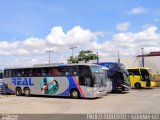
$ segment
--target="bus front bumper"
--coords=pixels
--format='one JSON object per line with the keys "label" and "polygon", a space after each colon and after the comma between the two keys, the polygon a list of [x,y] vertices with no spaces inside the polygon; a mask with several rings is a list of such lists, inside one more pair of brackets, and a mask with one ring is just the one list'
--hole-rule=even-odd
{"label": "bus front bumper", "polygon": [[102,97],[106,95],[106,89],[100,90],[94,89],[94,94],[93,92],[94,95],[92,96],[97,97]]}

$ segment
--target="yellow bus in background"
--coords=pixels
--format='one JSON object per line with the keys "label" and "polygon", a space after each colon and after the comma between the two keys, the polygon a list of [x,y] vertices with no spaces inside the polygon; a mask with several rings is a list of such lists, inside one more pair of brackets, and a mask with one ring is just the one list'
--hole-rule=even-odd
{"label": "yellow bus in background", "polygon": [[133,68],[128,68],[127,71],[128,69],[131,85],[131,87],[134,88],[138,89],[143,88],[149,88],[147,87],[151,88],[155,86],[155,75],[152,71],[151,73],[151,69],[144,67],[137,67]]}

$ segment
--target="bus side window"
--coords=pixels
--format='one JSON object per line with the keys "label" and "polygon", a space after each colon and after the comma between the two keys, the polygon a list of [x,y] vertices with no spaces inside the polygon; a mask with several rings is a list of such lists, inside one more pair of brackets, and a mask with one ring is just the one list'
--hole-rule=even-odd
{"label": "bus side window", "polygon": [[60,72],[58,67],[54,68],[53,69],[53,76],[60,76]]}
{"label": "bus side window", "polygon": [[66,74],[66,67],[56,67],[54,68],[53,69],[53,75],[56,76],[65,76]]}
{"label": "bus side window", "polygon": [[33,72],[32,76],[36,77],[41,76],[41,69],[35,68],[32,70]]}
{"label": "bus side window", "polygon": [[48,68],[47,74],[50,76],[54,75],[53,74],[52,68]]}
{"label": "bus side window", "polygon": [[66,75],[69,76],[77,76],[78,74],[78,68],[75,66],[70,66],[68,67],[67,67],[66,71]]}
{"label": "bus side window", "polygon": [[9,73],[8,75],[9,71],[10,70],[5,70],[4,72],[4,76],[7,77],[9,77]]}
{"label": "bus side window", "polygon": [[42,68],[42,76],[47,76],[47,68]]}
{"label": "bus side window", "polygon": [[61,76],[65,76],[66,71],[65,68],[67,67],[59,67],[59,71]]}
{"label": "bus side window", "polygon": [[130,74],[139,75],[140,75],[139,70],[140,69],[130,69],[128,70]]}
{"label": "bus side window", "polygon": [[31,77],[32,75],[32,70],[30,69],[23,69],[23,76],[26,77]]}
{"label": "bus side window", "polygon": [[12,75],[12,77],[22,77],[23,76],[23,72],[22,69],[18,69],[14,70],[14,71]]}

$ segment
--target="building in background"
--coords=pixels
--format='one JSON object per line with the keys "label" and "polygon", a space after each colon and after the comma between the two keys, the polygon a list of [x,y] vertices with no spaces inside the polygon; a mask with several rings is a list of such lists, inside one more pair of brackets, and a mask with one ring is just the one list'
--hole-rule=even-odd
{"label": "building in background", "polygon": [[141,55],[137,55],[137,59],[139,66],[142,66],[142,58],[144,55],[144,66],[147,67],[151,68],[153,72],[159,73],[160,75],[160,51],[155,51],[157,52],[151,52],[148,54]]}

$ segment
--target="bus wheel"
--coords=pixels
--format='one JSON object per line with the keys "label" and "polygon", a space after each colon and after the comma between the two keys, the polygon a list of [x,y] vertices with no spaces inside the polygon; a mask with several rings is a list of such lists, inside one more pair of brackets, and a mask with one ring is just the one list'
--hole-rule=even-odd
{"label": "bus wheel", "polygon": [[28,88],[24,88],[24,95],[26,96],[30,96],[30,89]]}
{"label": "bus wheel", "polygon": [[16,96],[21,96],[22,95],[22,91],[20,87],[17,87],[15,91],[16,92]]}
{"label": "bus wheel", "polygon": [[136,89],[140,89],[141,87],[140,83],[135,83],[135,85],[134,85]]}
{"label": "bus wheel", "polygon": [[70,93],[70,96],[74,99],[75,99],[79,98],[79,93],[76,89],[72,89]]}

